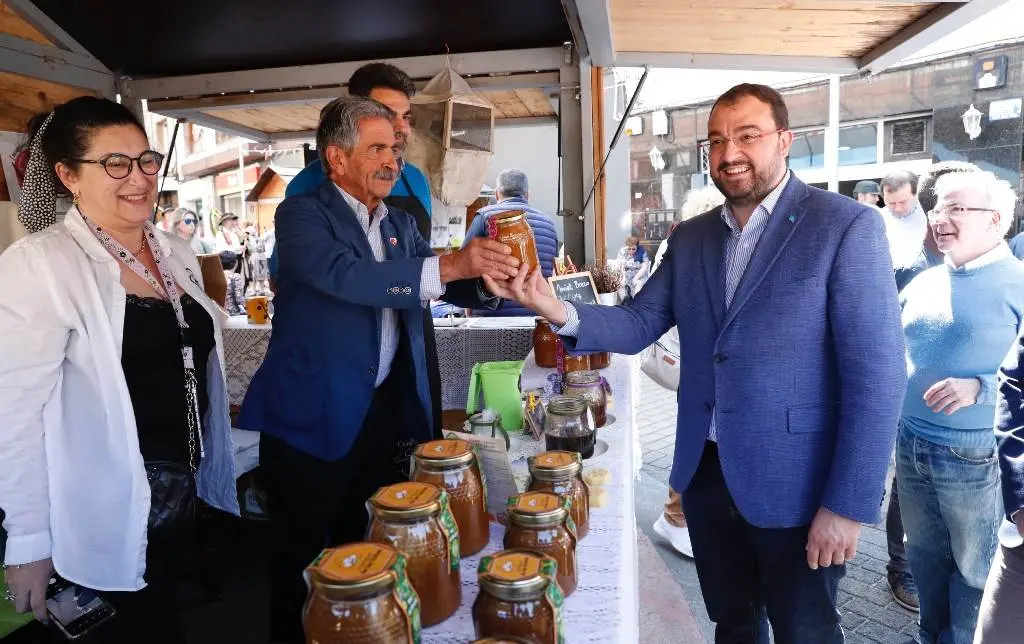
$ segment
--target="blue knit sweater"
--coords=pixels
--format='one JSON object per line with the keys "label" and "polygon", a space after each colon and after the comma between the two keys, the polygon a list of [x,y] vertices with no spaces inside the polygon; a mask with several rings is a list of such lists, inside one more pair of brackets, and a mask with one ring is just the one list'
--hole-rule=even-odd
{"label": "blue knit sweater", "polygon": [[[1014,258],[1004,244],[979,260],[981,265],[971,262],[959,269],[946,265],[936,266],[918,275],[901,293],[902,320],[906,343],[909,380],[902,415],[905,426],[914,434],[924,439],[944,446],[970,448],[995,447],[993,428],[997,387],[996,372],[1016,339],[1024,312],[1024,264]],[[980,379],[982,385],[977,402],[950,415],[932,412],[924,400],[924,393],[934,384],[948,377]]]}
{"label": "blue knit sweater", "polygon": [[[553,271],[554,259],[557,255],[559,246],[556,229],[550,217],[529,205],[526,200],[519,198],[507,198],[496,204],[484,207],[478,210],[467,231],[463,247],[474,237],[486,237],[488,233],[487,228],[487,220],[496,214],[513,210],[523,210],[530,226],[533,230],[542,273],[545,278],[550,277]],[[505,300],[496,311],[473,311],[474,316],[519,316],[536,315],[533,311],[522,306],[512,300]]]}

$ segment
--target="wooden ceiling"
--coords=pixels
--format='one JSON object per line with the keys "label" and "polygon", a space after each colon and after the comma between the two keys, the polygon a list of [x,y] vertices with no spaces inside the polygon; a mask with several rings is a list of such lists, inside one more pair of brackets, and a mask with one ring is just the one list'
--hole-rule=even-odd
{"label": "wooden ceiling", "polygon": [[[29,120],[35,115],[78,96],[96,94],[87,90],[28,77],[0,70],[0,131],[24,132]],[[17,14],[4,1],[0,0],[0,33],[8,34],[43,45],[52,44],[47,38]]]}
{"label": "wooden ceiling", "polygon": [[[256,107],[221,107],[198,110],[204,115],[267,134],[298,133],[314,131],[317,127],[320,109],[329,101],[325,99],[302,102],[270,103]],[[515,89],[499,91],[483,91],[479,93],[494,105],[496,121],[511,119],[536,118],[553,118],[557,115],[544,89]],[[161,113],[161,103],[154,100],[149,106],[153,112]]]}
{"label": "wooden ceiling", "polygon": [[860,1],[768,0],[718,0],[712,3],[705,0],[610,0],[612,36],[617,50],[641,52],[683,52],[699,54],[725,54],[833,57],[861,57],[937,7],[938,3],[889,0]]}

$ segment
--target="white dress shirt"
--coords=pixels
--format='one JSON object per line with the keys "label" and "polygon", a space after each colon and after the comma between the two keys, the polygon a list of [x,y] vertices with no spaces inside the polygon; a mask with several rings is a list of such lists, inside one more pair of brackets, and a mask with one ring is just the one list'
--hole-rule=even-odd
{"label": "white dress shirt", "polygon": [[[355,213],[361,227],[366,236],[376,261],[387,261],[381,230],[381,224],[384,218],[388,216],[388,208],[383,202],[379,203],[371,216],[366,205],[335,184],[342,196]],[[397,351],[399,340],[398,314],[394,309],[386,308],[381,310],[381,330],[379,362],[375,386],[380,386],[389,374],[394,357]],[[440,280],[439,267],[439,257],[426,258],[422,266],[420,288],[421,301],[427,306],[431,300],[440,298],[446,290]]]}
{"label": "white dress shirt", "polygon": [[894,268],[901,268],[910,266],[914,264],[921,252],[928,227],[927,218],[919,202],[915,202],[915,208],[910,214],[904,217],[896,217],[888,207],[879,210],[886,226],[886,232]]}
{"label": "white dress shirt", "polygon": [[[140,449],[134,411],[121,364],[126,297],[119,264],[91,233],[74,207],[63,221],[16,243],[0,255],[0,505],[6,512],[4,526],[8,533],[5,559],[8,566],[52,558],[56,572],[69,581],[100,591],[133,591],[143,588],[151,494]],[[210,356],[207,371],[209,406],[202,423],[205,453],[197,474],[198,494],[215,507],[238,514],[233,454],[225,381],[220,309],[202,291],[200,266],[187,244],[172,234],[158,233],[159,252],[180,287],[204,307],[214,321],[216,350]]]}

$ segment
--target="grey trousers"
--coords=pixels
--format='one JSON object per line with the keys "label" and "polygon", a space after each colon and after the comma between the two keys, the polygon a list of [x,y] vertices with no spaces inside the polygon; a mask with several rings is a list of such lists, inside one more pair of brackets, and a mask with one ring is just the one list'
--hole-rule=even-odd
{"label": "grey trousers", "polygon": [[1012,644],[1024,641],[1024,546],[1011,549],[1000,546],[988,577],[980,609],[974,640],[974,644]]}

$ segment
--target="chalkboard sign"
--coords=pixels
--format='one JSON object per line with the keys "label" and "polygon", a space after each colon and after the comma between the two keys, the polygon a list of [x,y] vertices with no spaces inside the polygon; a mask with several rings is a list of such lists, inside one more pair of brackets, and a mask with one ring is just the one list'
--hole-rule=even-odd
{"label": "chalkboard sign", "polygon": [[598,304],[596,289],[591,272],[579,272],[563,275],[549,277],[549,283],[557,299],[573,303],[592,304]]}

